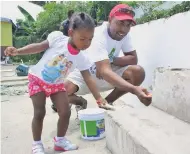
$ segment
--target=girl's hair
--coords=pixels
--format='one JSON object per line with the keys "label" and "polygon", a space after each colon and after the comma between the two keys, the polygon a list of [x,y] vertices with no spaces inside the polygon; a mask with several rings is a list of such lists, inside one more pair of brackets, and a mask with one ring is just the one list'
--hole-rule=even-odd
{"label": "girl's hair", "polygon": [[71,18],[70,20],[69,27],[69,28],[74,30],[78,29],[83,28],[91,29],[95,27],[95,23],[94,20],[87,14],[82,12],[80,13],[74,13]]}

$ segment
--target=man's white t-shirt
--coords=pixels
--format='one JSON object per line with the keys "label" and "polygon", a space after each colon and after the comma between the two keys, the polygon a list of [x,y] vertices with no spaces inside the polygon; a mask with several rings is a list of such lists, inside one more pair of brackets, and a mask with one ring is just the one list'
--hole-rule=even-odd
{"label": "man's white t-shirt", "polygon": [[80,51],[79,54],[75,55],[69,52],[68,47],[68,43],[69,37],[65,36],[62,32],[58,31],[54,31],[48,35],[47,39],[49,43],[49,48],[48,48],[43,56],[37,64],[30,69],[29,73],[38,77],[48,83],[52,84],[63,83],[68,74],[75,68],[77,68],[81,71],[90,69],[91,64],[88,58],[84,55],[83,51]]}
{"label": "man's white t-shirt", "polygon": [[104,22],[101,26],[95,28],[94,38],[93,39],[91,45],[86,51],[90,60],[92,64],[92,66],[90,69],[91,73],[93,73],[94,75],[95,69],[95,62],[101,61],[107,59],[109,59],[111,63],[112,62],[114,57],[119,57],[122,51],[124,53],[130,52],[135,50],[135,48],[133,44],[132,39],[130,35],[130,32],[121,40],[120,41],[114,40],[109,36],[108,31],[108,22]]}

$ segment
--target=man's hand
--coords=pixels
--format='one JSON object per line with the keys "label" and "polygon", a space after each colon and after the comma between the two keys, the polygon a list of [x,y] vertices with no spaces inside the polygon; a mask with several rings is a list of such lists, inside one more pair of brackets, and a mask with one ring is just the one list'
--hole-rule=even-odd
{"label": "man's hand", "polygon": [[115,109],[112,105],[108,104],[108,103],[105,99],[101,98],[97,100],[97,103],[100,109],[101,108],[108,110],[113,110],[114,112]]}
{"label": "man's hand", "polygon": [[18,55],[18,50],[14,47],[7,47],[4,52],[5,55],[8,56],[14,56]]}
{"label": "man's hand", "polygon": [[135,86],[134,93],[138,98],[145,106],[149,106],[151,104],[152,100],[152,94],[147,91],[147,89],[140,87],[137,86],[136,88]]}

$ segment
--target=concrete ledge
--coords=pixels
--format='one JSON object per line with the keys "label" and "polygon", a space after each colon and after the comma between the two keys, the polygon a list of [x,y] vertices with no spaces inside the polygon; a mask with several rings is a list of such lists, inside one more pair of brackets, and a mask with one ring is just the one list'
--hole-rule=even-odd
{"label": "concrete ledge", "polygon": [[89,148],[76,150],[67,152],[63,152],[62,154],[112,154],[105,148],[107,147],[103,148]]}
{"label": "concrete ledge", "polygon": [[107,112],[105,119],[106,131],[106,138],[107,148],[114,154],[190,154],[190,125],[172,116],[165,113],[160,110],[150,106],[146,108],[140,108],[136,109],[128,107],[118,110],[114,112]]}
{"label": "concrete ledge", "polygon": [[190,123],[190,94],[189,96],[190,88],[190,69],[183,69],[177,68],[169,69],[157,68],[155,72],[155,77],[153,93],[153,106],[154,106],[178,118],[182,120]]}

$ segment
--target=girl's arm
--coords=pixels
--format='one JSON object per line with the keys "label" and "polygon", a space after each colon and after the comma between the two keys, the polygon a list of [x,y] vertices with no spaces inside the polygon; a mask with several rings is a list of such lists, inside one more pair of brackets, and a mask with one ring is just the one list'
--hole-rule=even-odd
{"label": "girl's arm", "polygon": [[6,56],[10,56],[23,55],[32,54],[39,53],[49,48],[49,42],[46,40],[40,43],[36,43],[30,44],[21,48],[17,49],[14,47],[7,47],[4,52]]}
{"label": "girl's arm", "polygon": [[107,103],[107,101],[103,98],[102,97],[99,92],[95,82],[90,73],[89,70],[83,70],[85,71],[81,71],[82,77],[83,75],[84,80],[86,83],[92,94],[96,100],[97,103],[100,108],[102,108],[110,110],[115,110],[114,107],[113,107]]}
{"label": "girl's arm", "polygon": [[30,44],[24,47],[17,49],[18,51],[18,55],[32,54],[39,53],[49,48],[49,42],[46,40],[39,43],[36,43]]}

